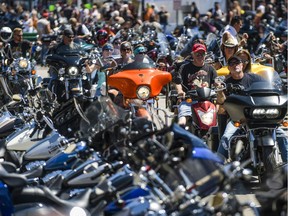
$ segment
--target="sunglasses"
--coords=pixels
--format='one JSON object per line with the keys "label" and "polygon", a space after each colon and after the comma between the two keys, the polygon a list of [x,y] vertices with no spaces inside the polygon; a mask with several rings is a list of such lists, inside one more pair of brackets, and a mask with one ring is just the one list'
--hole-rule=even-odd
{"label": "sunglasses", "polygon": [[75,37],[71,35],[67,36],[65,36],[71,39],[73,39]]}
{"label": "sunglasses", "polygon": [[118,45],[122,44],[119,42],[114,42],[113,44]]}
{"label": "sunglasses", "polygon": [[104,51],[108,51],[112,52],[114,50],[112,49],[104,49]]}
{"label": "sunglasses", "polygon": [[228,64],[228,65],[233,67],[234,66],[238,65],[243,62],[239,61],[234,61],[229,63]]}
{"label": "sunglasses", "polygon": [[140,52],[137,54],[146,54],[146,52]]}
{"label": "sunglasses", "polygon": [[131,51],[131,49],[127,48],[125,49],[121,49],[121,51]]}
{"label": "sunglasses", "polygon": [[22,37],[24,35],[22,34],[17,34],[19,35],[14,35],[17,36]]}
{"label": "sunglasses", "polygon": [[207,54],[205,53],[195,53],[195,56],[198,57],[203,57]]}

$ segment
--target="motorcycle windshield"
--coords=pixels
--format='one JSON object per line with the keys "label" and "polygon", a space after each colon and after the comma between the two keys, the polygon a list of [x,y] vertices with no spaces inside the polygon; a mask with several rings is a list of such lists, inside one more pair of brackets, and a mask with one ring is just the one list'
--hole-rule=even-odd
{"label": "motorcycle windshield", "polygon": [[79,44],[75,43],[72,45],[65,45],[61,46],[57,49],[57,53],[55,54],[62,55],[71,55],[75,53],[75,55],[81,53],[85,52],[85,48],[84,50]]}
{"label": "motorcycle windshield", "polygon": [[263,80],[256,82],[252,83],[252,85],[244,91],[249,91],[257,89],[259,90],[270,91],[268,90],[278,91],[282,91],[283,89],[283,84],[282,80],[279,75],[276,71],[267,70],[263,70],[257,73],[257,74],[264,78]]}
{"label": "motorcycle windshield", "polygon": [[113,103],[109,97],[99,97],[98,100],[91,103],[84,113],[86,117],[89,121],[82,119],[80,123],[80,131],[83,136],[86,137],[94,136],[96,134],[107,129],[111,128],[111,127],[119,122],[123,122],[125,120],[127,113],[120,107]]}
{"label": "motorcycle windshield", "polygon": [[155,64],[148,63],[138,62],[134,61],[136,62],[133,62],[124,66],[122,69],[123,70],[134,70],[138,69],[136,70],[141,69],[154,69],[156,68]]}

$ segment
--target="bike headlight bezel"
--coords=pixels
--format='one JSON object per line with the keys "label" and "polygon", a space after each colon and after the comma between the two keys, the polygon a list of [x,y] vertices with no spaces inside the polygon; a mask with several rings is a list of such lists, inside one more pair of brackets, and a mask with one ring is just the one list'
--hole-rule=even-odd
{"label": "bike headlight bezel", "polygon": [[69,76],[77,76],[79,73],[79,69],[76,67],[74,66],[72,66],[68,68],[67,71]]}
{"label": "bike headlight bezel", "polygon": [[136,91],[136,94],[138,98],[142,100],[146,100],[150,98],[150,94],[151,92],[150,87],[146,86],[142,85],[144,86],[139,86]]}
{"label": "bike headlight bezel", "polygon": [[197,112],[200,118],[202,123],[208,126],[209,126],[213,123],[214,117],[214,110],[212,109],[207,112],[204,112],[200,110],[197,110]]}
{"label": "bike headlight bezel", "polygon": [[19,68],[22,69],[27,69],[29,65],[29,63],[27,59],[20,59],[18,63]]}
{"label": "bike headlight bezel", "polygon": [[256,119],[265,119],[263,118],[270,119],[274,119],[278,118],[281,114],[281,111],[277,108],[255,108],[251,110],[251,116]]}

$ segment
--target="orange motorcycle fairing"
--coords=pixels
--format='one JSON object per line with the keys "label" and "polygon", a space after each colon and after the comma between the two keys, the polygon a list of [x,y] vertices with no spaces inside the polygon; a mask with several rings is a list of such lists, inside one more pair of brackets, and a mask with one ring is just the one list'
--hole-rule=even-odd
{"label": "orange motorcycle fairing", "polygon": [[143,69],[138,69],[124,70],[112,75],[108,77],[108,85],[119,90],[123,94],[124,98],[128,98],[133,99],[137,98],[137,89],[142,86],[147,86],[150,90],[150,94],[148,99],[159,95],[163,87],[167,84],[172,81],[172,76],[169,72],[163,71],[153,68],[147,68]]}

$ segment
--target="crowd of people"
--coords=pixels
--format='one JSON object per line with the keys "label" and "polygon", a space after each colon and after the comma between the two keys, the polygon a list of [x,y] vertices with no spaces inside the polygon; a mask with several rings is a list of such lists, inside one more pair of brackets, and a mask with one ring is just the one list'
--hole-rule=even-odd
{"label": "crowd of people", "polygon": [[[110,67],[116,68],[119,65],[123,65],[135,62],[151,63],[147,55],[146,56],[147,48],[142,44],[133,47],[129,41],[122,40],[118,37],[114,36],[118,33],[112,31],[111,26],[117,23],[120,27],[122,37],[131,27],[140,26],[145,22],[154,23],[159,23],[158,27],[165,32],[168,24],[170,15],[167,11],[164,6],[158,6],[154,4],[147,4],[146,9],[140,18],[137,14],[137,10],[132,1],[124,1],[120,3],[116,2],[107,2],[101,5],[95,4],[88,10],[83,3],[79,9],[71,4],[56,4],[55,11],[42,10],[40,14],[36,8],[30,12],[18,6],[17,8],[12,8],[2,3],[1,11],[4,18],[8,19],[17,15],[17,19],[22,23],[23,28],[14,28],[13,33],[13,37],[10,42],[10,47],[13,53],[20,52],[23,56],[31,47],[29,43],[22,41],[23,33],[38,33],[40,42],[43,35],[52,33],[55,28],[62,24],[70,24],[71,28],[63,30],[62,42],[50,49],[50,53],[56,53],[65,46],[68,49],[79,49],[78,45],[72,41],[76,38],[83,39],[91,38],[91,25],[100,22],[104,22],[103,28],[97,32],[97,44],[101,50],[102,61],[90,65],[87,61],[86,68],[89,73],[93,73],[98,80],[98,86],[96,94],[100,95],[101,86],[105,81],[105,76],[103,72]],[[184,96],[186,91],[190,89],[192,80],[197,76],[201,75],[205,77],[204,81],[209,86],[213,85],[217,74],[216,70],[224,66],[228,67],[229,75],[224,82],[231,83],[239,83],[248,88],[252,82],[263,79],[259,76],[251,73],[251,55],[246,46],[249,35],[246,33],[239,34],[240,30],[243,25],[243,20],[242,15],[246,12],[251,11],[251,2],[247,0],[246,4],[241,6],[238,0],[228,1],[229,10],[226,12],[222,11],[218,2],[216,2],[213,8],[207,12],[206,16],[226,25],[221,30],[221,38],[220,51],[224,57],[222,61],[212,66],[206,63],[205,60],[207,53],[207,46],[204,41],[199,40],[194,41],[189,52],[191,59],[181,66],[179,70],[175,72],[173,81],[176,85],[176,89],[179,96]],[[261,29],[260,22],[265,19],[268,23],[272,21],[272,17],[277,18],[287,19],[287,8],[284,1],[278,1],[269,0],[265,1],[257,1],[255,18],[253,20],[254,28]],[[226,124],[220,132],[221,142],[218,152],[227,157],[227,141],[231,135],[235,131],[230,122],[225,129]],[[186,120],[185,116],[191,116],[191,104],[183,100],[179,105],[178,118],[178,122],[181,126],[186,124]],[[191,12],[188,17],[197,21],[200,19],[200,13],[194,1],[191,5]],[[283,154],[283,160],[287,162],[288,143],[286,137],[282,143],[284,147],[281,149]],[[219,99],[218,101],[219,109],[219,122],[224,116],[225,112],[220,108],[224,101]],[[48,49],[42,42],[42,61]],[[287,49],[287,40],[284,43],[279,45],[279,50]],[[112,59],[112,54],[121,55],[117,60]],[[111,91],[116,96],[117,92]],[[50,74],[52,77],[57,75]]]}

